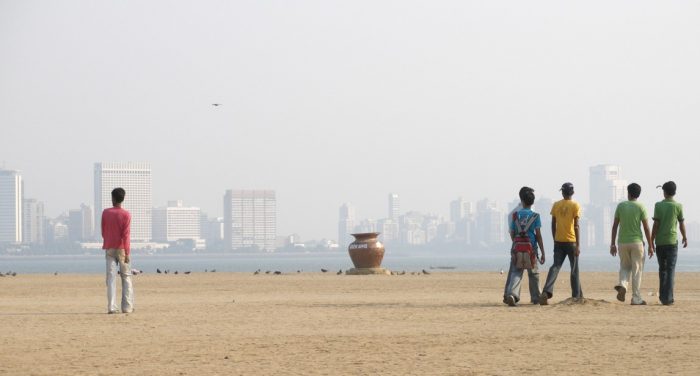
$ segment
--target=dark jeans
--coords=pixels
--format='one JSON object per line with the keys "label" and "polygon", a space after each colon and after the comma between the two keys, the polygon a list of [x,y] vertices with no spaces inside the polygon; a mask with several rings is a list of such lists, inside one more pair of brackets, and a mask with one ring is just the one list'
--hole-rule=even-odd
{"label": "dark jeans", "polygon": [[572,297],[577,298],[582,298],[583,296],[580,284],[578,262],[578,257],[575,256],[575,243],[567,243],[555,242],[554,247],[554,261],[549,270],[543,292],[547,293],[548,297],[552,298],[554,286],[560,270],[564,261],[568,256],[571,269],[571,273],[570,280],[572,292]]}
{"label": "dark jeans", "polygon": [[675,267],[677,259],[678,249],[677,243],[672,245],[656,245],[656,253],[659,266],[659,278],[660,282],[659,293],[659,299],[662,304],[671,304],[674,302],[673,291],[674,285]]}

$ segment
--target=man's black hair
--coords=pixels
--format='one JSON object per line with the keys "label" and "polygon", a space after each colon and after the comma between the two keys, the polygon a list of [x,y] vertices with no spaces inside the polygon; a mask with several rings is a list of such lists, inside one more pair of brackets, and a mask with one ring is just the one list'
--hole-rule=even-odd
{"label": "man's black hair", "polygon": [[627,186],[627,191],[629,196],[635,199],[639,198],[639,197],[641,193],[641,186],[636,183],[632,183]]}
{"label": "man's black hair", "polygon": [[531,206],[534,204],[535,198],[534,190],[527,190],[521,195],[521,199],[524,205]]}
{"label": "man's black hair", "polygon": [[664,183],[662,187],[664,193],[669,196],[675,196],[677,187],[676,186],[675,182],[671,181],[667,181],[669,182]]}
{"label": "man's black hair", "polygon": [[527,192],[533,192],[534,194],[534,189],[526,186],[524,186],[520,189],[519,193],[519,197],[521,201],[524,201],[524,194]]}
{"label": "man's black hair", "polygon": [[125,191],[124,189],[119,187],[112,190],[111,195],[113,202],[119,204],[123,202],[125,197]]}

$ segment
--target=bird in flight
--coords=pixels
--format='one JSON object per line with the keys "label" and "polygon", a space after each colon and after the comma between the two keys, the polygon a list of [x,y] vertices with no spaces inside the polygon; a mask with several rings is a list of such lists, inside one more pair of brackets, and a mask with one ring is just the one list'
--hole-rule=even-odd
{"label": "bird in flight", "polygon": [[213,103],[212,106],[217,107],[223,105],[220,103]]}

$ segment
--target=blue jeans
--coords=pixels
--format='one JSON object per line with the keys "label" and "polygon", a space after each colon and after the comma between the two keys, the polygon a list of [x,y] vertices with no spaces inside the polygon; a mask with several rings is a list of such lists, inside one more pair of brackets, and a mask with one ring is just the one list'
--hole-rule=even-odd
{"label": "blue jeans", "polygon": [[575,243],[569,243],[555,242],[554,247],[554,258],[553,265],[550,267],[543,292],[547,293],[547,294],[550,299],[553,295],[553,289],[560,270],[564,261],[568,256],[571,269],[570,284],[571,282],[572,297],[577,298],[582,298],[583,296],[580,284],[578,262],[578,258],[575,254]]}
{"label": "blue jeans", "polygon": [[671,304],[674,302],[673,291],[674,285],[675,267],[677,259],[678,249],[677,243],[672,245],[656,245],[656,253],[659,266],[659,278],[660,282],[659,293],[659,299],[662,304]]}
{"label": "blue jeans", "polygon": [[[510,294],[514,297],[516,302],[520,302],[520,296],[521,284],[524,270],[516,267],[512,258],[512,256],[504,293],[504,298]],[[527,270],[528,274],[529,290],[532,304],[538,302],[540,293],[539,286],[539,273],[536,260],[533,268]],[[535,254],[537,254],[537,249],[535,249]]]}

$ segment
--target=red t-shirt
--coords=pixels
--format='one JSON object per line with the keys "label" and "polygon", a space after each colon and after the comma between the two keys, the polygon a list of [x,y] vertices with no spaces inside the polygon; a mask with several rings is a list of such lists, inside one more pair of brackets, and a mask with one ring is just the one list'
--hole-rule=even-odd
{"label": "red t-shirt", "polygon": [[119,207],[113,207],[104,210],[102,214],[101,227],[103,240],[103,249],[124,249],[127,256],[130,254],[130,228],[131,216],[129,212]]}

